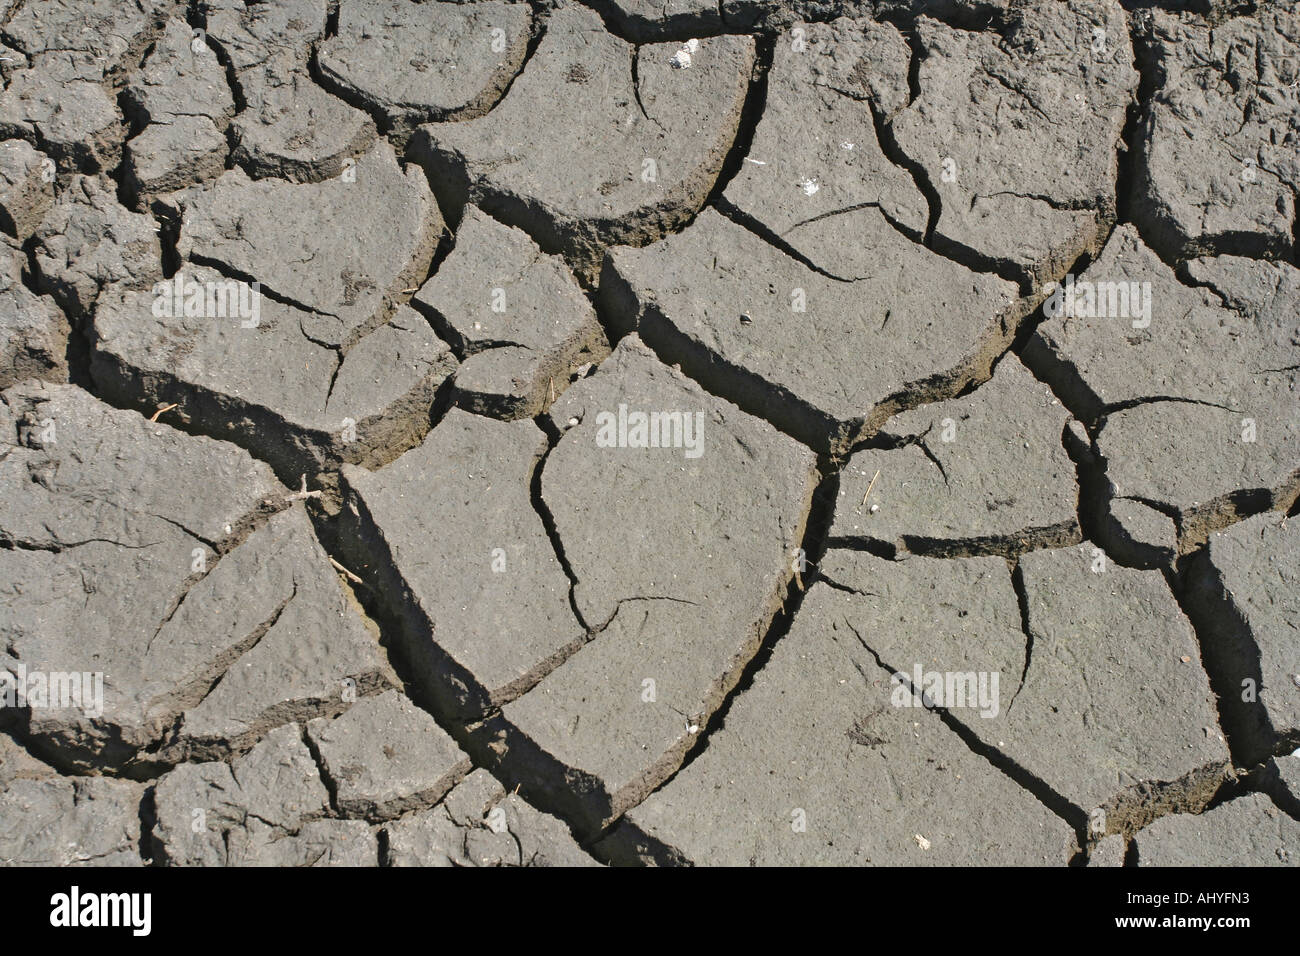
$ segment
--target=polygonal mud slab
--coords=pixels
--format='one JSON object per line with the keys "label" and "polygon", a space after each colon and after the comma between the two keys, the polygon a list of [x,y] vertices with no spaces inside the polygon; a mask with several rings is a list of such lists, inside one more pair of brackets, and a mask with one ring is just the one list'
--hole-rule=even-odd
{"label": "polygonal mud slab", "polygon": [[1058,287],[1047,304],[1058,311],[1037,328],[1023,358],[1080,419],[1094,425],[1105,416],[1097,441],[1112,495],[1136,498],[1177,516],[1182,537],[1195,541],[1236,514],[1287,506],[1300,489],[1300,373],[1294,360],[1300,335],[1300,271],[1291,265],[1224,256],[1189,263],[1189,280],[1204,288],[1185,285],[1142,243],[1131,225],[1117,228],[1101,257],[1081,276]]}
{"label": "polygonal mud slab", "polygon": [[990,749],[1005,755],[1055,796],[1082,811],[1107,810],[1104,832],[1117,832],[1134,814],[1149,814],[1156,805],[1192,806],[1209,800],[1228,767],[1228,755],[1193,633],[1159,574],[1097,564],[1093,548],[1089,547],[1036,551],[1020,558],[1028,638],[1020,630],[1020,610],[1011,577],[997,559],[911,560],[890,564],[868,555],[834,550],[821,561],[820,572],[837,585],[852,589],[845,618],[886,667],[895,668],[898,706],[944,708]]}
{"label": "polygonal mud slab", "polygon": [[[719,37],[701,40],[686,69],[671,64],[680,43],[635,47],[608,34],[595,13],[575,5],[554,10],[538,49],[499,106],[479,120],[420,127],[411,141],[412,153],[446,189],[443,208],[458,207],[466,195],[496,217],[525,229],[549,252],[563,251],[594,276],[606,244],[617,243],[640,245],[657,239],[695,214],[708,196],[736,133],[754,58],[754,43],[749,37]],[[581,111],[569,108],[575,100],[584,103]]]}
{"label": "polygonal mud slab", "polygon": [[457,365],[448,348],[434,333],[426,320],[408,307],[400,305],[387,321],[344,350],[324,345],[309,334],[319,317],[262,294],[261,288],[188,263],[147,292],[115,286],[103,292],[94,316],[90,372],[97,386],[117,402],[151,408],[177,404],[168,414],[210,435],[237,442],[273,465],[287,484],[297,487],[300,474],[312,475],[344,461],[378,466],[419,442],[428,431],[440,390]]}
{"label": "polygonal mud slab", "polygon": [[471,769],[470,760],[430,716],[395,689],[362,701],[335,719],[319,718],[306,724],[307,739],[331,793],[334,809],[346,816],[380,821],[434,805]]}
{"label": "polygonal mud slab", "polygon": [[597,635],[525,695],[509,704],[485,732],[505,750],[503,769],[587,831],[597,830],[641,799],[671,773],[756,650],[781,601],[800,547],[815,477],[812,453],[657,361],[633,336],[628,336],[593,375],[572,386],[551,411],[563,434],[543,464],[540,493],[574,578],[574,606]]}
{"label": "polygonal mud slab", "polygon": [[1197,807],[1212,795],[1228,768],[1228,753],[1194,633],[1159,572],[1127,569],[1105,560],[1090,543],[1078,547],[1034,552],[1020,558],[1031,651],[1020,689],[1001,720],[984,729],[977,720],[967,722],[986,741],[998,741],[999,748],[1086,811],[1103,807],[1108,813],[1108,833],[1124,826],[1126,816],[1149,813],[1153,807]]}
{"label": "polygonal mud slab", "polygon": [[50,777],[43,779],[22,778],[10,781],[0,792],[0,816],[6,823],[0,835],[0,866],[140,866],[140,804],[145,788],[140,784],[101,777]]}
{"label": "polygonal mud slab", "polygon": [[[964,744],[935,714],[891,706],[891,678],[861,641],[844,615],[855,600],[823,583],[813,584],[791,628],[749,687],[730,705],[724,726],[713,733],[706,748],[666,786],[630,812],[602,848],[616,859],[727,865],[817,864],[890,865],[1063,865],[1074,850],[1071,828]],[[999,807],[997,814],[977,811],[989,805]]]}
{"label": "polygonal mud slab", "polygon": [[891,414],[923,403],[950,397],[965,386],[988,377],[993,362],[1005,351],[1025,310],[1011,283],[965,269],[896,234],[892,242],[880,247],[872,277],[852,282],[832,281],[708,208],[682,233],[644,249],[613,249],[606,261],[601,290],[612,314],[632,324],[657,353],[715,391],[820,450],[845,451],[858,437],[872,434]]}
{"label": "polygonal mud slab", "polygon": [[456,402],[472,411],[508,419],[537,416],[567,388],[574,373],[584,365],[605,358],[610,348],[592,307],[560,257],[544,255],[524,232],[504,225],[469,206],[457,230],[455,247],[411,302],[428,316],[463,361],[455,376]]}
{"label": "polygonal mud slab", "polygon": [[[780,557],[798,544],[812,488],[814,458],[806,448],[706,391],[675,369],[662,365],[635,335],[625,337],[609,360],[568,392],[549,415],[562,435],[544,464],[541,493],[575,576],[575,601],[584,618],[594,624],[611,620],[621,601],[689,598],[715,608],[731,587],[760,604],[765,604],[771,595],[751,592],[752,580],[743,568],[720,564],[715,544],[740,534],[761,542],[760,530],[772,531],[772,539],[743,557],[763,576],[782,581],[789,576]],[[696,565],[688,557],[709,561],[720,575],[707,584],[689,571]],[[631,507],[639,502],[646,514],[638,517]],[[709,514],[709,525],[699,525],[701,514]],[[737,489],[748,486],[749,493],[741,499]],[[762,558],[777,555],[770,567]]]}
{"label": "polygonal mud slab", "polygon": [[124,90],[125,99],[138,120],[147,123],[166,123],[186,114],[207,117],[216,126],[223,126],[235,112],[235,104],[223,69],[214,52],[204,43],[195,41],[194,31],[180,19],[171,18],[167,22],[138,71],[133,73]]}
{"label": "polygonal mud slab", "polygon": [[26,256],[7,239],[0,243],[0,391],[29,378],[40,378],[51,381],[65,381],[67,377],[67,363],[66,356],[70,329],[67,320],[51,296],[34,294],[22,282],[22,271],[27,262]]}
{"label": "polygonal mud slab", "polygon": [[168,865],[371,865],[378,865],[376,834],[364,822],[327,819],[330,795],[320,777],[299,725],[291,723],[274,731],[248,753],[230,763],[183,764],[165,775],[155,786],[155,822],[151,835],[155,858]]}
{"label": "polygonal mud slab", "polygon": [[369,116],[323,90],[313,81],[303,65],[275,57],[259,68],[256,83],[244,74],[240,78],[251,105],[232,120],[235,139],[234,156],[254,177],[277,177],[294,182],[317,182],[339,176],[354,168],[357,158],[375,141],[376,131]]}
{"label": "polygonal mud slab", "polygon": [[1256,759],[1262,759],[1282,745],[1300,746],[1300,653],[1296,638],[1300,620],[1300,522],[1265,513],[1210,534],[1206,549],[1191,560],[1187,573],[1189,600],[1206,618],[1216,638],[1206,651],[1215,655],[1214,666],[1224,677],[1226,689],[1239,703],[1243,737],[1249,737]]}
{"label": "polygonal mud slab", "polygon": [[119,768],[244,749],[271,727],[297,716],[339,712],[359,694],[372,693],[394,682],[375,639],[352,608],[299,506],[265,520],[260,516],[285,504],[284,493],[265,467],[232,446],[183,434],[134,414],[111,409],[72,386],[30,385],[12,387],[2,398],[6,454],[0,478],[6,488],[0,518],[6,599],[3,620],[5,690],[13,693],[25,731],[61,766]]}
{"label": "polygonal mud slab", "polygon": [[348,347],[385,320],[399,298],[424,279],[443,224],[423,174],[416,168],[401,169],[390,146],[379,142],[344,175],[320,183],[294,184],[273,180],[252,181],[240,170],[229,171],[208,188],[177,195],[184,212],[178,251],[183,260],[215,266],[227,274],[262,283],[264,293],[314,314],[303,322],[303,333],[329,347]]}
{"label": "polygonal mud slab", "polygon": [[1293,253],[1300,171],[1300,93],[1300,15],[1282,4],[1266,6],[1254,15],[1212,24],[1200,19],[1154,11],[1140,38],[1160,80],[1144,112],[1137,136],[1138,161],[1133,214],[1145,237],[1169,260],[1219,253],[1290,258]]}
{"label": "polygonal mud slab", "polygon": [[1295,866],[1300,864],[1300,823],[1281,811],[1262,794],[1252,793],[1227,802],[1205,813],[1193,816],[1176,814],[1157,820],[1135,835],[1139,866]]}
{"label": "polygonal mud slab", "polygon": [[15,139],[0,143],[0,229],[21,242],[31,235],[54,200],[55,167],[53,161],[24,141]]}
{"label": "polygonal mud slab", "polygon": [[916,26],[920,49],[919,94],[889,125],[903,161],[926,186],[938,211],[933,234],[935,248],[1033,284],[1059,277],[1082,253],[1094,253],[1114,219],[1119,147],[1127,109],[1138,85],[1124,12],[1118,0],[1031,0],[998,19],[998,29],[973,32],[923,17]]}
{"label": "polygonal mud slab", "polygon": [[131,288],[146,288],[162,276],[162,255],[156,222],[150,216],[129,211],[118,202],[116,196],[97,179],[77,174],[58,203],[51,209],[35,232],[34,258],[42,289],[51,292],[69,315],[76,317],[90,312],[100,291],[111,283],[122,283]]}
{"label": "polygonal mud slab", "polygon": [[207,117],[180,116],[168,123],[151,124],[130,140],[125,149],[129,189],[135,197],[135,205],[140,209],[151,196],[168,193],[191,184],[216,178],[224,171],[224,158],[227,148],[226,137],[214,128]]}
{"label": "polygonal mud slab", "polygon": [[377,135],[372,118],[323,89],[312,78],[310,65],[316,43],[324,37],[327,17],[327,0],[289,0],[273,3],[244,4],[241,0],[208,0],[203,4],[208,37],[229,64],[240,110],[232,122],[234,157],[255,178],[272,176],[297,182],[315,182],[341,175],[372,143]]}
{"label": "polygonal mud slab", "polygon": [[350,99],[383,116],[388,126],[406,129],[418,123],[468,119],[487,113],[498,101],[523,64],[530,36],[531,16],[529,4],[492,0],[470,3],[412,3],[407,0],[342,0],[338,8],[337,33],[320,44],[319,55],[320,73]]}
{"label": "polygonal mud slab", "polygon": [[724,192],[721,208],[730,215],[752,223],[772,241],[828,275],[845,280],[866,278],[877,271],[879,260],[898,240],[897,230],[918,243],[927,231],[928,203],[908,172],[889,160],[879,143],[874,118],[892,115],[908,101],[908,45],[895,27],[866,20],[841,19],[829,24],[799,24],[777,38],[764,110],[746,158]]}
{"label": "polygonal mud slab", "polygon": [[1168,567],[1177,555],[1178,543],[1178,529],[1175,520],[1167,514],[1138,499],[1119,496],[1108,498],[1104,504],[1102,531],[1107,551],[1127,566],[1147,569]]}
{"label": "polygonal mud slab", "polygon": [[513,793],[509,794],[486,770],[476,770],[456,787],[438,807],[405,817],[385,827],[387,846],[386,866],[592,866],[599,865],[577,845],[564,823],[537,810]]}
{"label": "polygonal mud slab", "polygon": [[431,432],[422,445],[373,473],[346,465],[342,471],[344,529],[339,539],[354,569],[370,577],[401,627],[402,652],[439,710],[456,720],[478,719],[533,685],[586,639],[585,629],[573,615],[569,600],[569,582],[530,497],[534,471],[547,448],[546,437],[531,420],[503,423],[454,409]]}
{"label": "polygonal mud slab", "polygon": [[1014,354],[1004,357],[991,380],[970,395],[905,412],[884,424],[889,448],[861,450],[851,458],[841,473],[840,498],[831,529],[832,542],[881,546],[899,553],[1015,555],[1039,547],[1057,547],[1079,541],[1075,471],[1061,439],[1069,415],[1046,386],[1036,381]]}
{"label": "polygonal mud slab", "polygon": [[133,75],[124,92],[125,105],[135,124],[143,127],[126,145],[125,178],[138,197],[169,192],[222,174],[228,149],[225,131],[236,108],[224,70],[213,51],[182,20],[170,19],[139,71]]}

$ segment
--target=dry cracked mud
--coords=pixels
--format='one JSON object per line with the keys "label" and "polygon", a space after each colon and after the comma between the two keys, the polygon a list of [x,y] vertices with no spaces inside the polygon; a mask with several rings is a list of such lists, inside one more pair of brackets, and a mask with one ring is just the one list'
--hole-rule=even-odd
{"label": "dry cracked mud", "polygon": [[60,866],[1300,865],[1300,17],[1293,4],[1107,0],[18,0],[0,9],[0,865]]}

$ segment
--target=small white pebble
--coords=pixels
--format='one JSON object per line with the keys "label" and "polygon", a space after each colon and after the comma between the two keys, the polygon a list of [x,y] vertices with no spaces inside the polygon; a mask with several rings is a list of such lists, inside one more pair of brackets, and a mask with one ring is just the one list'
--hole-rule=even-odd
{"label": "small white pebble", "polygon": [[670,65],[675,69],[685,69],[690,67],[692,62],[692,55],[698,51],[699,43],[698,39],[691,39],[686,42],[669,60]]}
{"label": "small white pebble", "polygon": [[807,179],[797,184],[805,195],[810,196],[819,191],[820,187],[815,179]]}
{"label": "small white pebble", "polygon": [[923,850],[928,850],[932,847],[930,841],[920,834],[915,834],[914,836],[919,846]]}
{"label": "small white pebble", "polygon": [[874,503],[870,506],[869,511],[873,514],[879,512],[879,505]]}

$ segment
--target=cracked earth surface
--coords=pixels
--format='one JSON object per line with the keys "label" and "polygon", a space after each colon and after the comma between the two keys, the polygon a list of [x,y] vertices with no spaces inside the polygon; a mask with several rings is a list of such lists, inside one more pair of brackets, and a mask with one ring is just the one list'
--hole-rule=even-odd
{"label": "cracked earth surface", "polygon": [[0,0],[0,863],[54,865],[1296,865],[1300,859],[1300,16],[1285,2],[1066,0],[469,0]]}

